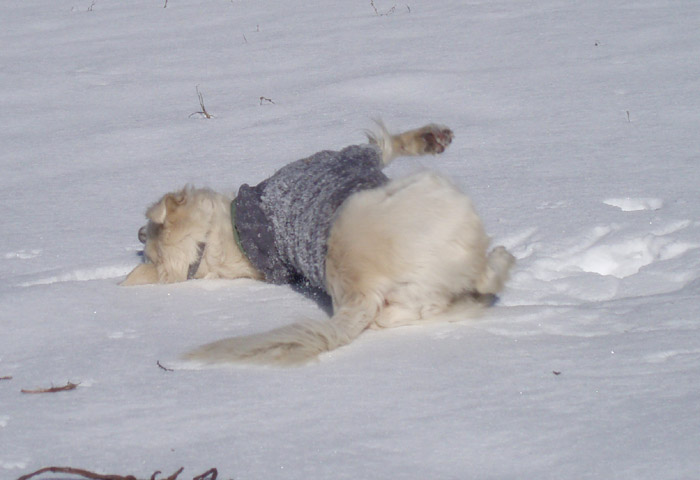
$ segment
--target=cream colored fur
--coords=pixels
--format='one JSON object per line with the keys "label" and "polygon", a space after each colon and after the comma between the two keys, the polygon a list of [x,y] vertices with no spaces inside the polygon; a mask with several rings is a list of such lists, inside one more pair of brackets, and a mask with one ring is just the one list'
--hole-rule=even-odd
{"label": "cream colored fur", "polygon": [[[321,353],[348,344],[367,328],[385,328],[436,320],[453,311],[459,319],[474,314],[492,302],[493,296],[503,288],[515,258],[501,246],[488,252],[489,239],[469,199],[450,182],[437,174],[425,172],[390,182],[384,186],[354,194],[343,203],[330,233],[326,263],[327,290],[333,301],[334,315],[327,321],[304,321],[257,335],[225,339],[201,347],[186,355],[186,359],[206,363],[239,362],[288,365],[308,362]],[[187,269],[197,258],[198,244],[207,242],[195,278],[262,278],[235,245],[230,218],[230,199],[211,190],[186,188],[179,192],[166,195],[148,210],[144,252],[149,262],[136,267],[122,284],[129,285],[183,281],[187,278]],[[452,132],[445,127],[433,125],[392,136],[381,123],[378,132],[369,135],[370,142],[380,146],[385,165],[397,156],[441,153],[452,140]]]}
{"label": "cream colored fur", "polygon": [[188,268],[197,255],[198,243],[207,242],[199,268],[193,278],[247,278],[262,279],[262,275],[257,272],[237,247],[234,240],[230,212],[230,198],[208,189],[197,189],[187,186],[178,192],[167,194],[147,210],[148,225],[145,227],[147,240],[144,248],[144,254],[148,261],[136,267],[121,284],[126,286],[156,283],[170,283],[186,281]]}

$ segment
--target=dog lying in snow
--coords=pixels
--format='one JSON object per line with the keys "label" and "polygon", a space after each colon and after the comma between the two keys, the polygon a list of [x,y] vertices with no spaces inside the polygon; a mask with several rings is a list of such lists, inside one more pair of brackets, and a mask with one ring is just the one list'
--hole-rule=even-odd
{"label": "dog lying in snow", "polygon": [[488,253],[489,239],[469,199],[445,178],[427,171],[391,181],[381,172],[395,157],[442,153],[452,140],[453,132],[446,127],[433,124],[393,136],[381,124],[377,133],[368,133],[369,144],[350,146],[338,152],[324,151],[286,166],[254,188],[243,184],[235,200],[207,189],[186,188],[166,195],[147,210],[148,224],[139,230],[146,260],[131,272],[121,285],[166,283],[205,278],[252,278],[279,284],[305,282],[330,294],[334,313],[328,321],[304,321],[260,334],[226,339],[202,346],[186,355],[187,359],[206,363],[239,362],[288,365],[307,362],[321,353],[350,343],[367,328],[385,328],[434,320],[447,310],[471,313],[490,304],[507,279],[515,258],[500,245]]}

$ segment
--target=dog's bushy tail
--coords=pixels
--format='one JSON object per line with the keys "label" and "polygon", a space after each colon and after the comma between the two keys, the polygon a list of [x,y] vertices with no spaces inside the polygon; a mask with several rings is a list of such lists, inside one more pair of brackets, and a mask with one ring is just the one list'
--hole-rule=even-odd
{"label": "dog's bushy tail", "polygon": [[185,360],[208,364],[229,363],[241,363],[286,366],[300,365],[316,359],[319,354],[348,344],[358,337],[369,325],[376,315],[376,309],[364,306],[342,307],[328,320],[324,321],[309,320],[281,327],[264,333],[224,339],[202,346],[184,355]]}

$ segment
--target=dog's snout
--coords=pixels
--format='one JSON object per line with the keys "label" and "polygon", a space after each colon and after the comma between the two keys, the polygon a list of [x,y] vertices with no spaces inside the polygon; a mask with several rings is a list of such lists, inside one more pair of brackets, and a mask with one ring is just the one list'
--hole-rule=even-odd
{"label": "dog's snout", "polygon": [[146,226],[142,226],[139,230],[138,233],[138,237],[139,241],[143,244],[145,244],[147,239],[147,230]]}

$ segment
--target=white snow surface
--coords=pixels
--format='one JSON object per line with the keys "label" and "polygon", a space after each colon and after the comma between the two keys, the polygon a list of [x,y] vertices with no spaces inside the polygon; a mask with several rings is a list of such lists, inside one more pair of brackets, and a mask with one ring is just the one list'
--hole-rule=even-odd
{"label": "white snow surface", "polygon": [[[6,1],[0,17],[0,200],[0,378],[0,416],[0,479],[11,479],[52,464],[147,478],[157,469],[169,475],[183,465],[183,480],[216,466],[222,479],[700,479],[700,70],[700,4],[695,0],[542,0],[443,0],[403,3],[370,0],[312,2],[229,0],[155,1],[132,0]],[[318,363],[295,369],[245,367],[166,371],[155,364],[172,365],[187,349],[222,337],[259,332],[304,318],[325,318],[317,303],[287,288],[248,281],[193,281],[180,284],[126,288],[117,284],[140,260],[137,235],[146,207],[165,192],[189,183],[233,193],[241,183],[255,184],[286,163],[319,151],[359,143],[376,116],[398,131],[437,121],[451,126],[457,137],[443,156],[397,160],[386,172],[394,177],[429,168],[446,174],[471,195],[495,243],[506,245],[519,259],[512,278],[496,306],[480,319],[365,333],[351,345],[322,356]],[[19,391],[67,384],[80,383],[74,391],[29,396]],[[202,118],[196,87],[213,119]]]}

